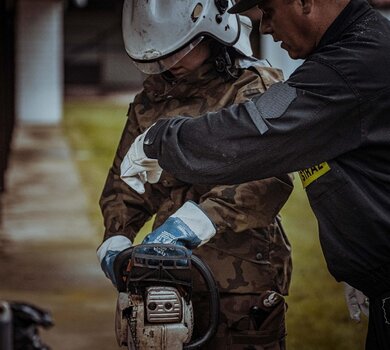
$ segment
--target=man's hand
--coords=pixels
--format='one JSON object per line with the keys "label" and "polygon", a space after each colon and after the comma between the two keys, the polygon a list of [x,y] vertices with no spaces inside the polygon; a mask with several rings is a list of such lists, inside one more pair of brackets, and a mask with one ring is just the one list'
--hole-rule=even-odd
{"label": "man's hand", "polygon": [[361,313],[368,317],[369,315],[369,303],[368,299],[362,292],[358,290],[346,283],[344,283],[344,287],[345,297],[350,316],[351,319],[359,323],[361,319],[360,317]]}
{"label": "man's hand", "polygon": [[159,227],[146,236],[142,243],[143,244],[173,244],[183,246],[189,249],[193,249],[205,243],[215,235],[216,231],[214,225],[208,217],[194,202],[188,201],[179,209],[173,214]]}
{"label": "man's hand", "polygon": [[147,182],[152,183],[156,183],[159,181],[162,171],[156,159],[147,158],[143,149],[143,145],[145,137],[149,129],[137,137],[122,161],[120,168],[121,168],[121,179],[129,185],[134,190],[141,194],[145,192],[144,184]]}
{"label": "man's hand", "polygon": [[97,251],[97,255],[101,265],[101,267],[107,278],[109,278],[116,287],[116,282],[114,270],[114,263],[115,259],[120,252],[132,246],[132,242],[126,237],[121,235],[111,237],[105,241],[101,244]]}

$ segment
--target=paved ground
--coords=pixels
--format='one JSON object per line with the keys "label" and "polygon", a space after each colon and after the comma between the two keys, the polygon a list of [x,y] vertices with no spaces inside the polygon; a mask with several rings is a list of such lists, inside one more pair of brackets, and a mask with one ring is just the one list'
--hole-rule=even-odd
{"label": "paved ground", "polygon": [[70,151],[59,127],[48,127],[24,126],[16,128],[10,164],[7,174],[7,192],[1,196],[0,249],[0,299],[26,301],[50,310],[55,320],[55,326],[47,331],[41,331],[42,339],[55,350],[106,350],[117,349],[114,333],[114,311],[117,293],[103,275],[98,264],[95,252],[99,239],[86,214],[86,199],[70,155]]}

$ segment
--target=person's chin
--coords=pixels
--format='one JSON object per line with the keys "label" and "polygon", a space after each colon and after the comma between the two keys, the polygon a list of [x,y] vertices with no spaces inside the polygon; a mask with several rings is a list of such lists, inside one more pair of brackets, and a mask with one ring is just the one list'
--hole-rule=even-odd
{"label": "person's chin", "polygon": [[299,55],[298,56],[295,52],[291,51],[287,51],[290,58],[296,60],[294,59],[298,59],[300,58]]}
{"label": "person's chin", "polygon": [[290,58],[295,60],[298,59],[302,58],[300,54],[299,53],[295,51],[290,49],[286,49],[287,52]]}
{"label": "person's chin", "polygon": [[288,54],[290,58],[294,59],[298,59],[300,58],[299,54],[295,51],[287,44],[283,42],[281,44],[281,48],[285,50]]}
{"label": "person's chin", "polygon": [[291,48],[284,42],[282,42],[281,41],[280,46],[283,50],[287,51],[290,56]]}

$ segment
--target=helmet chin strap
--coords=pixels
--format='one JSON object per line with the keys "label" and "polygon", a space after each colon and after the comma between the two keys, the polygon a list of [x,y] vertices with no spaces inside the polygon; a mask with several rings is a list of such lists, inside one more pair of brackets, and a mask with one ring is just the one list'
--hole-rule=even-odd
{"label": "helmet chin strap", "polygon": [[227,47],[222,47],[220,53],[216,56],[215,61],[215,67],[217,72],[224,76],[227,81],[231,78],[237,79],[238,77],[238,70],[235,66],[228,52]]}

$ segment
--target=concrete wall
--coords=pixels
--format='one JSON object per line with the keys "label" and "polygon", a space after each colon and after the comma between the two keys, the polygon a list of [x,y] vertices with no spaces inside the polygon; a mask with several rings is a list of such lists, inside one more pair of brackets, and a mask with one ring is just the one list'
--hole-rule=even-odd
{"label": "concrete wall", "polygon": [[57,124],[62,118],[63,82],[63,3],[59,0],[19,0],[17,6],[17,23],[16,34],[17,38],[16,49],[16,117],[19,122],[34,124]]}
{"label": "concrete wall", "polygon": [[66,73],[65,80],[68,85],[78,85],[76,84],[92,85],[96,88],[103,90],[116,89],[124,89],[129,87],[140,86],[145,77],[142,74],[134,65],[125,52],[122,36],[121,23],[121,12],[110,10],[105,11],[97,9],[80,9],[78,10],[73,8],[65,11],[65,57]]}

